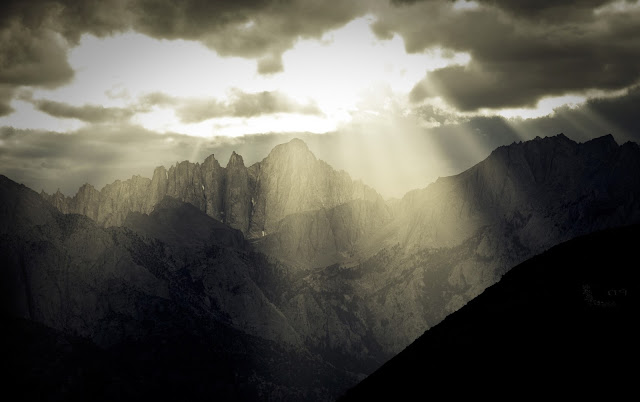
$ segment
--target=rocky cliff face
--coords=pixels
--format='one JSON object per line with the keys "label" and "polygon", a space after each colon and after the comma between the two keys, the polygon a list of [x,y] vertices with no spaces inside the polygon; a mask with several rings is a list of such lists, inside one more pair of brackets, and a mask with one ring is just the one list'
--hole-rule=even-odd
{"label": "rocky cliff face", "polygon": [[254,244],[257,249],[290,265],[303,269],[316,268],[356,260],[362,256],[359,250],[361,244],[392,220],[391,211],[383,201],[354,200],[331,208],[323,208],[316,210],[291,214],[286,216],[277,223],[272,233],[256,240]]}
{"label": "rocky cliff face", "polygon": [[98,191],[88,184],[83,186],[74,197],[66,197],[60,193],[41,195],[62,212],[84,214],[105,227],[122,225],[129,212],[149,213],[158,202],[166,195],[191,204],[208,215],[240,230],[251,239],[274,233],[283,218],[291,214],[334,207],[353,200],[365,200],[379,203],[383,200],[374,190],[359,182],[353,182],[347,173],[336,171],[323,161],[317,160],[301,139],[294,139],[288,143],[277,146],[264,160],[246,168],[241,156],[233,152],[225,169],[211,154],[202,164],[183,161],[168,169],[157,167],[151,180],[137,176],[125,181],[117,181]]}
{"label": "rocky cliff face", "polygon": [[234,227],[239,229],[244,233],[248,234],[252,218],[252,209],[253,205],[252,200],[255,195],[252,186],[250,186],[248,171],[241,156],[233,152],[226,169],[226,184],[223,195],[224,215],[225,222]]}
{"label": "rocky cliff face", "polygon": [[250,234],[257,235],[264,231],[268,234],[274,231],[279,221],[286,216],[296,213],[331,208],[353,200],[377,201],[382,199],[374,190],[359,182],[353,182],[345,171],[336,171],[323,161],[317,160],[304,143],[298,139],[294,139],[288,143],[276,146],[265,160],[250,167],[251,177],[255,183],[254,212],[251,222]]}

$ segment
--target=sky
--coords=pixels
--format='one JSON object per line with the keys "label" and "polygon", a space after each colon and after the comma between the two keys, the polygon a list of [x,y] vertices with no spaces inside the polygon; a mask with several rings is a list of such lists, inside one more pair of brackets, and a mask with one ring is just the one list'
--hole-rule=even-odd
{"label": "sky", "polygon": [[578,142],[611,133],[619,143],[640,140],[640,1],[426,0],[244,0],[238,1],[170,0],[4,1],[0,11],[0,172],[38,191],[74,193],[86,181],[99,188],[112,181],[138,174],[150,177],[154,167],[186,160],[201,162],[212,152],[224,167],[232,151],[242,154],[247,166],[264,158],[272,147],[295,137],[303,139],[317,157],[369,184],[386,197],[400,197],[408,190],[424,187],[438,177],[456,174],[482,160],[498,145],[563,133]]}

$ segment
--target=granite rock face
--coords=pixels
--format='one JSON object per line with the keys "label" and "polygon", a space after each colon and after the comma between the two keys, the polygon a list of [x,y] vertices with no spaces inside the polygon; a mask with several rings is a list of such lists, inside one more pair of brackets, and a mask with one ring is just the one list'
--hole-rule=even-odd
{"label": "granite rock face", "polygon": [[335,170],[323,161],[317,159],[300,139],[293,139],[289,143],[276,146],[263,161],[250,167],[250,174],[255,185],[254,212],[251,221],[250,236],[260,236],[263,231],[268,234],[273,232],[281,219],[295,213],[331,208],[353,200],[382,201],[381,197],[374,190],[360,182],[353,182],[346,172]]}
{"label": "granite rock face", "polygon": [[223,196],[224,214],[224,221],[231,226],[239,229],[244,233],[248,233],[252,214],[252,198],[254,194],[250,185],[248,171],[241,156],[233,152],[227,165],[226,172],[226,183]]}
{"label": "granite rock face", "polygon": [[390,210],[385,203],[380,200],[372,201],[363,199],[350,201],[335,207],[291,214],[279,221],[272,233],[256,240],[254,244],[257,249],[290,265],[303,269],[316,268],[349,261],[359,258],[361,254],[358,247],[393,219]]}
{"label": "granite rock face", "polygon": [[40,194],[63,213],[78,213],[88,216],[104,227],[121,226],[129,212],[149,213],[165,195],[191,204],[208,215],[242,231],[248,238],[257,238],[274,232],[282,219],[291,214],[335,207],[353,200],[365,200],[379,203],[383,200],[374,190],[359,182],[353,182],[347,173],[336,171],[324,162],[316,159],[303,141],[294,139],[288,143],[277,146],[265,159],[247,168],[242,157],[234,152],[224,169],[211,154],[202,164],[183,161],[167,169],[158,166],[151,180],[137,176],[125,181],[117,181],[98,191],[88,184],[84,185],[74,197],[66,197],[59,192],[52,195]]}

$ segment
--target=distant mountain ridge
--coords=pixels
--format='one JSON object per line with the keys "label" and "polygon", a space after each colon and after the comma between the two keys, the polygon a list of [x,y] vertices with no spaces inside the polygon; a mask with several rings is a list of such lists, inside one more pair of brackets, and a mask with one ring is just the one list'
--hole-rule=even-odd
{"label": "distant mountain ridge", "polygon": [[265,159],[248,167],[244,166],[243,157],[233,152],[226,167],[222,167],[212,154],[202,163],[180,162],[168,169],[161,166],[156,168],[151,179],[136,176],[124,181],[118,180],[99,191],[89,184],[83,185],[75,196],[69,197],[59,192],[50,195],[42,192],[42,196],[64,213],[79,213],[87,216],[103,226],[120,226],[130,212],[150,213],[158,202],[167,196],[192,204],[208,215],[241,231],[248,237],[259,237],[274,231],[278,222],[288,214],[333,207],[352,200],[383,200],[376,191],[360,182],[352,181],[347,173],[336,171],[324,162],[316,159],[304,142],[294,138],[288,143],[276,146]]}
{"label": "distant mountain ridge", "polygon": [[[540,138],[497,148],[486,159],[459,175],[441,178],[424,189],[411,191],[396,206],[397,214],[405,228],[400,234],[400,241],[408,245],[425,244],[436,247],[454,245],[481,227],[504,217],[514,220],[520,218],[525,221],[518,223],[533,232],[522,242],[535,247],[548,236],[541,236],[543,230],[558,234],[555,224],[570,225],[583,217],[589,219],[588,225],[597,226],[598,220],[610,217],[617,220],[616,224],[624,224],[628,218],[639,219],[637,192],[640,179],[635,173],[640,166],[640,150],[637,144],[629,142],[619,146],[610,134],[584,143],[577,143],[560,134],[554,137]],[[554,215],[547,226],[544,221],[527,221],[529,214],[553,207],[544,213]],[[587,204],[597,213],[593,216],[579,209]],[[418,209],[428,213],[414,213]],[[583,230],[594,230],[592,226]]]}

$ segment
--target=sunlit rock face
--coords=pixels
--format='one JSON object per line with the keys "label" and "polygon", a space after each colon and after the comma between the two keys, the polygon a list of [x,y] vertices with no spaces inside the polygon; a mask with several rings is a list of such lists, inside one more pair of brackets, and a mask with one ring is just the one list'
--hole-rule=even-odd
{"label": "sunlit rock face", "polygon": [[384,200],[373,190],[360,182],[354,182],[345,171],[337,171],[313,155],[304,142],[298,139],[294,139],[288,143],[277,146],[264,160],[246,168],[242,157],[234,152],[224,169],[212,154],[202,164],[183,161],[168,169],[157,167],[151,180],[137,176],[125,181],[117,181],[98,191],[89,185],[83,186],[73,198],[57,193],[51,195],[41,194],[61,211],[67,213],[79,213],[87,216],[104,226],[120,226],[129,212],[149,213],[155,204],[166,195],[191,204],[212,217],[239,229],[249,237],[260,237],[273,233],[284,217],[295,213],[332,208],[352,200],[364,200],[380,203]]}
{"label": "sunlit rock face", "polygon": [[382,198],[373,190],[360,182],[354,182],[346,172],[335,170],[323,161],[317,159],[300,139],[294,139],[288,143],[276,146],[263,161],[252,166],[250,172],[255,185],[254,210],[251,222],[250,236],[260,235],[264,230],[267,234],[274,231],[279,221],[286,216],[300,212],[331,208],[356,199],[375,201]]}
{"label": "sunlit rock face", "polygon": [[353,200],[338,206],[291,214],[280,220],[274,228],[273,233],[257,240],[254,244],[258,249],[291,265],[303,268],[314,268],[327,266],[339,262],[351,261],[361,255],[360,245],[392,219],[390,210],[383,201]]}
{"label": "sunlit rock face", "polygon": [[249,236],[256,238],[256,247],[270,255],[302,269],[321,267],[347,259],[355,253],[358,245],[372,230],[391,220],[390,211],[379,194],[359,181],[352,181],[347,172],[335,170],[323,161],[317,159],[302,141],[295,139],[288,143],[275,147],[265,159],[249,169],[255,188],[253,199],[253,211]]}
{"label": "sunlit rock face", "polygon": [[203,191],[205,200],[205,207],[204,212],[208,215],[220,221],[224,221],[224,193],[226,177],[226,172],[213,155],[209,155],[205,160],[201,166]]}
{"label": "sunlit rock face", "polygon": [[52,195],[41,194],[62,212],[84,214],[105,227],[121,226],[130,212],[150,213],[159,201],[168,196],[191,204],[211,217],[238,229],[249,238],[256,239],[256,246],[261,250],[301,269],[319,267],[346,260],[357,254],[358,246],[366,235],[391,219],[390,210],[378,193],[361,182],[352,180],[346,172],[335,170],[325,162],[317,159],[302,140],[294,139],[288,143],[276,146],[265,159],[247,168],[242,157],[233,152],[225,168],[211,154],[202,164],[185,161],[178,163],[167,170],[162,166],[155,169],[152,180],[137,176],[125,181],[117,181],[98,191],[90,185],[84,185],[74,197],[66,197],[59,192]]}
{"label": "sunlit rock face", "polygon": [[241,156],[233,152],[227,165],[226,172],[226,182],[224,188],[223,202],[224,206],[224,215],[223,220],[231,226],[240,230],[244,233],[248,233],[250,222],[252,215],[252,202],[253,192],[250,186],[248,171]]}

